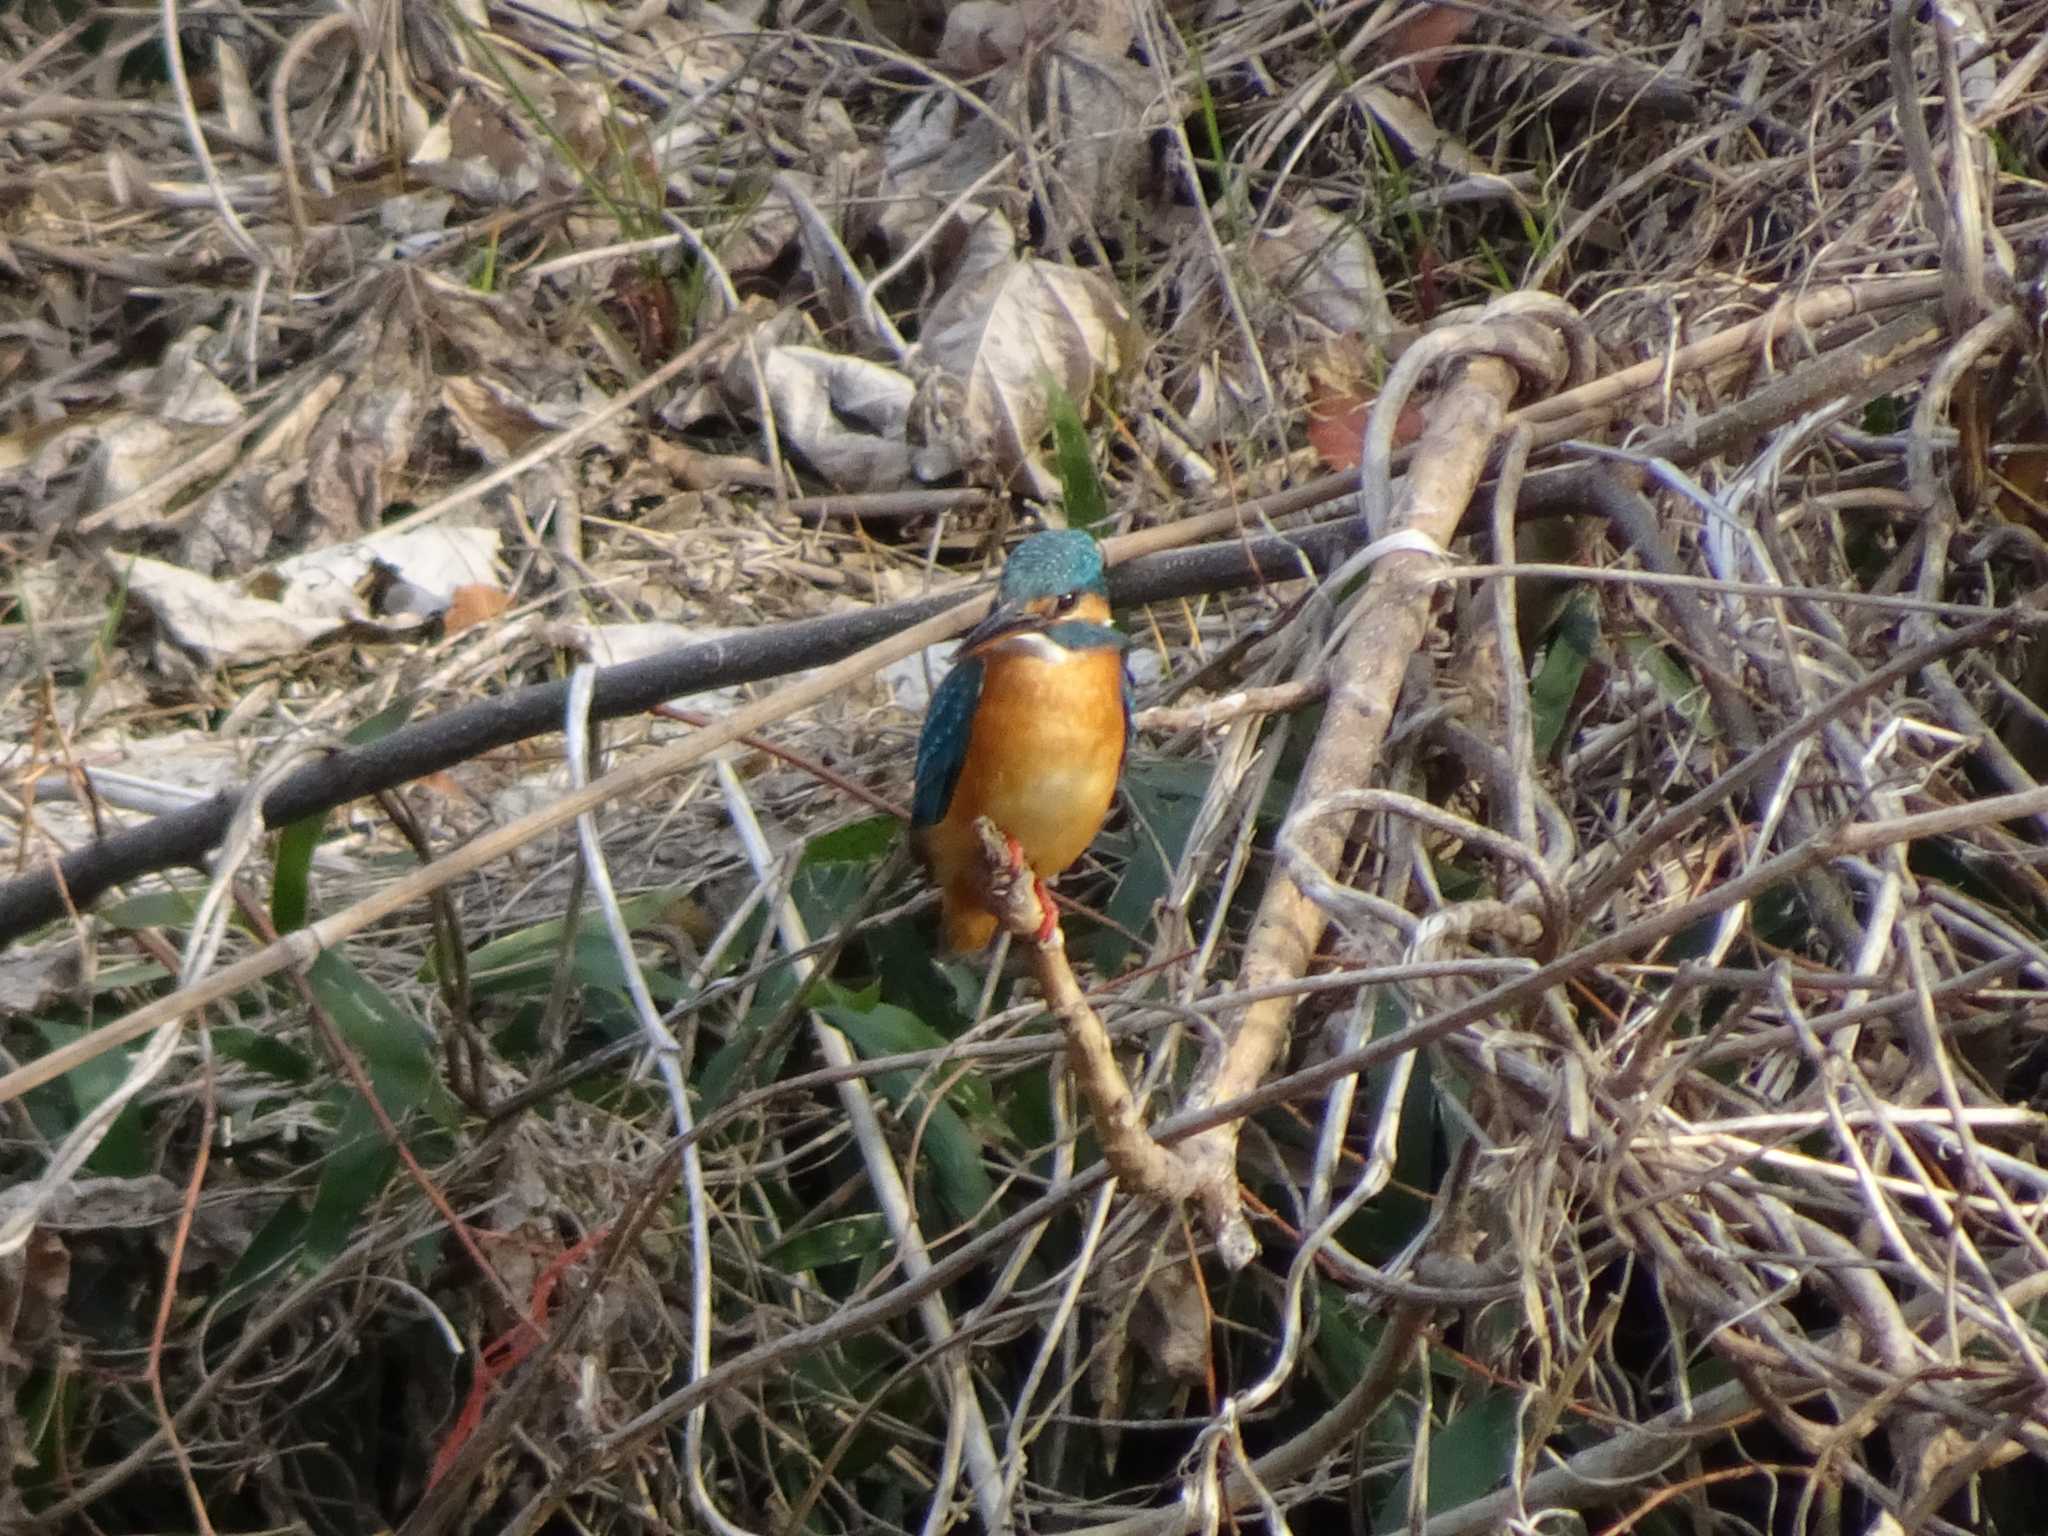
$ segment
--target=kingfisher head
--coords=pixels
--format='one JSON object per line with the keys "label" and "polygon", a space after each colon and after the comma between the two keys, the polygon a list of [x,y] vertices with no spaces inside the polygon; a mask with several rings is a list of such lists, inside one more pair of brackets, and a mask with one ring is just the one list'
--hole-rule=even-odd
{"label": "kingfisher head", "polygon": [[1003,568],[995,604],[988,615],[962,638],[960,655],[1012,652],[1041,655],[1124,645],[1125,637],[1111,625],[1105,569],[1099,547],[1092,537],[1080,531],[1049,531],[1031,535],[1014,549]]}

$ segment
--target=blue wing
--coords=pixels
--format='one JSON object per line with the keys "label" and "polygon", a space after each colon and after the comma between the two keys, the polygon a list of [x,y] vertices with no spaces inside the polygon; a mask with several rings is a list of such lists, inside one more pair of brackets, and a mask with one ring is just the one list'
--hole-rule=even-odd
{"label": "blue wing", "polygon": [[968,658],[953,666],[932,697],[918,744],[911,823],[913,829],[933,825],[944,819],[964,764],[983,679],[983,663],[977,658]]}

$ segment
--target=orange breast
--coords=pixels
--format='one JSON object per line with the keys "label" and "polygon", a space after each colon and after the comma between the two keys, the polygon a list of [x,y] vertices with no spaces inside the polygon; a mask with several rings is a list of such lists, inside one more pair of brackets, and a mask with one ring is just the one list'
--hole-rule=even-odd
{"label": "orange breast", "polygon": [[978,948],[992,938],[994,923],[983,907],[973,820],[984,815],[1017,841],[1034,873],[1048,881],[1071,866],[1094,840],[1112,802],[1126,742],[1120,653],[1104,649],[1074,653],[1056,661],[1033,655],[989,655],[965,760],[946,817],[923,834],[923,849],[946,899],[945,928],[951,948]]}

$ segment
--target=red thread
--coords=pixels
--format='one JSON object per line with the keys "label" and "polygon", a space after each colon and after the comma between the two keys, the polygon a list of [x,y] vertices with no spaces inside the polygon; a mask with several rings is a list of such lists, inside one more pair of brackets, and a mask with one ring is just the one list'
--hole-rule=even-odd
{"label": "red thread", "polygon": [[530,1357],[546,1337],[546,1316],[557,1284],[567,1269],[588,1255],[610,1230],[601,1227],[558,1255],[536,1279],[532,1287],[527,1314],[482,1349],[466,1399],[430,1470],[427,1487],[430,1491],[440,1481],[482,1421],[483,1408],[492,1385]]}

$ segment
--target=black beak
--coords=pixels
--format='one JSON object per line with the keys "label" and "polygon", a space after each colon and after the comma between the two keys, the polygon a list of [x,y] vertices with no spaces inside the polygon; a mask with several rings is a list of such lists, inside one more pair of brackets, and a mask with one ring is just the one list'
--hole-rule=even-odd
{"label": "black beak", "polygon": [[1010,635],[1042,630],[1051,622],[1047,616],[1033,612],[1019,604],[998,602],[989,613],[962,636],[958,654],[964,657]]}

